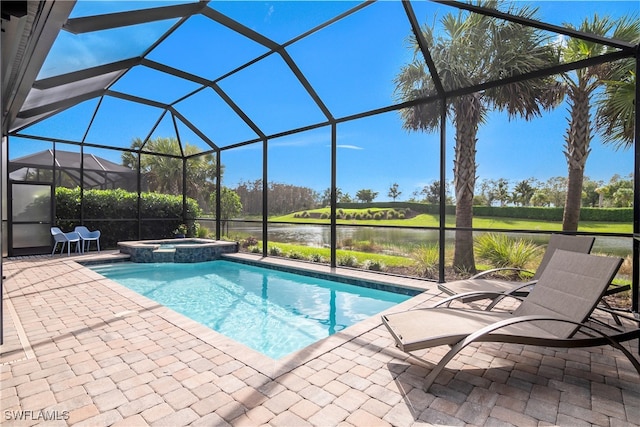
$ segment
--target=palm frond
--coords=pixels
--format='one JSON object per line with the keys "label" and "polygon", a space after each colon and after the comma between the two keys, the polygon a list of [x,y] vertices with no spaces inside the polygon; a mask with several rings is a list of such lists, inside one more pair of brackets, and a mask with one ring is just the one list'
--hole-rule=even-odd
{"label": "palm frond", "polygon": [[616,149],[632,147],[635,135],[635,106],[636,74],[630,70],[628,72],[628,78],[612,81],[604,81],[605,89],[603,97],[598,100],[598,109],[596,115],[596,124],[602,135],[605,143],[610,144]]}

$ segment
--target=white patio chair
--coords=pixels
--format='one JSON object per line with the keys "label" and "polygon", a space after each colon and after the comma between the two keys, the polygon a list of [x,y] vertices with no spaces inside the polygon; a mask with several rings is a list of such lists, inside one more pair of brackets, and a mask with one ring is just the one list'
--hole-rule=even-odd
{"label": "white patio chair", "polygon": [[76,232],[72,232],[64,233],[60,228],[56,227],[51,227],[51,233],[54,239],[54,245],[51,256],[53,256],[56,250],[58,243],[62,243],[60,251],[61,255],[63,253],[65,245],[68,243],[67,250],[68,248],[68,256],[70,256],[70,251],[71,243],[76,243],[76,252],[80,253],[81,249],[80,245],[81,241],[80,235]]}
{"label": "white patio chair", "polygon": [[91,241],[95,241],[97,246],[97,251],[100,252],[100,248],[99,239],[101,234],[99,230],[90,231],[84,226],[76,226],[74,231],[78,233],[82,241],[82,252],[89,251]]}

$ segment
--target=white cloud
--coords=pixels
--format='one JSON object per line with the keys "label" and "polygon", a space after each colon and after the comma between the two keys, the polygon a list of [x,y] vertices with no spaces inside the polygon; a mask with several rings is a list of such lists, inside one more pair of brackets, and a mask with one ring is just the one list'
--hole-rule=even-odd
{"label": "white cloud", "polygon": [[266,15],[264,19],[264,22],[268,22],[267,23],[271,21],[271,17],[273,14],[275,10],[274,5],[272,4],[268,4],[267,2],[267,11]]}
{"label": "white cloud", "polygon": [[359,146],[353,145],[340,144],[336,146],[338,147],[337,148],[351,149],[356,150],[361,150],[365,149]]}

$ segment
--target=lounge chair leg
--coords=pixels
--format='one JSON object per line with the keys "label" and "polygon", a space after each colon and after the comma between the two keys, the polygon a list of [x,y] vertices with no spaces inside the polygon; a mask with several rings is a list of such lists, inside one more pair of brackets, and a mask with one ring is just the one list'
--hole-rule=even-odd
{"label": "lounge chair leg", "polygon": [[[609,312],[617,325],[621,327],[622,323],[619,317],[614,312],[610,311]],[[613,310],[610,304],[609,304],[603,299],[599,302],[601,303],[608,309]]]}
{"label": "lounge chair leg", "polygon": [[469,344],[463,340],[452,346],[448,353],[443,357],[427,376],[425,379],[424,391],[427,392],[433,384],[438,375],[440,374],[448,362],[455,357],[458,353],[460,351]]}

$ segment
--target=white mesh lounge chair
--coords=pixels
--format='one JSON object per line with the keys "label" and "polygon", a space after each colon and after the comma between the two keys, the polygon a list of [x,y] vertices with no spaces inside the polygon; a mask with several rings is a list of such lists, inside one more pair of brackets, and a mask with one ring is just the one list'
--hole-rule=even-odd
{"label": "white mesh lounge chair", "polygon": [[82,240],[82,252],[89,251],[91,241],[95,241],[97,246],[97,251],[100,252],[100,246],[99,239],[101,234],[99,230],[92,231],[88,230],[88,228],[84,226],[76,226],[74,231],[77,232]]}
{"label": "white mesh lounge chair", "polygon": [[394,339],[398,348],[407,353],[447,344],[451,349],[432,370],[425,379],[426,391],[430,388],[435,379],[449,361],[468,345],[475,342],[503,342],[550,347],[585,347],[610,345],[621,350],[640,374],[640,362],[620,343],[640,337],[640,327],[626,332],[611,329],[606,332],[586,322],[619,268],[622,260],[616,257],[605,257],[560,250],[556,251],[536,284],[528,295],[513,312],[452,308],[448,306],[457,296],[446,299],[432,308],[416,309],[382,316],[382,320]]}
{"label": "white mesh lounge chair", "polygon": [[76,252],[81,252],[80,246],[81,242],[80,235],[76,232],[72,232],[64,233],[60,228],[56,227],[51,227],[51,233],[54,239],[54,244],[51,256],[55,253],[58,243],[62,243],[60,251],[61,255],[62,254],[66,243],[68,245],[67,247],[68,251],[68,256],[70,256],[71,243],[76,243]]}
{"label": "white mesh lounge chair", "polygon": [[[593,246],[595,238],[590,236],[575,236],[556,234],[552,234],[540,264],[535,273],[522,269],[509,267],[499,268],[484,271],[468,279],[438,284],[439,289],[449,295],[457,295],[472,292],[481,291],[481,294],[475,293],[461,300],[466,303],[481,299],[493,299],[492,305],[487,308],[492,308],[506,293],[526,297],[531,287],[538,279],[543,272],[554,253],[558,249],[588,254]],[[533,275],[532,280],[526,282],[522,282],[493,279],[485,279],[484,277],[495,272],[508,270],[515,271],[527,271]]]}

